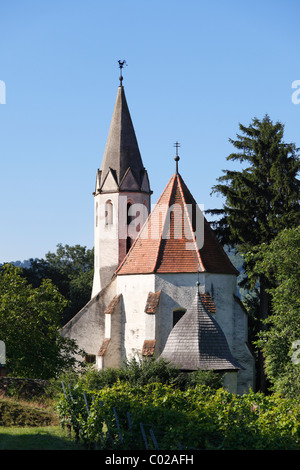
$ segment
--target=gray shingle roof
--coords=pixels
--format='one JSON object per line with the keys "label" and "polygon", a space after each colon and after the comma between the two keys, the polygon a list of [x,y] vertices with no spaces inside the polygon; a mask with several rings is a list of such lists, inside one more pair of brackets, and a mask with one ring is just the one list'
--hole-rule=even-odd
{"label": "gray shingle roof", "polygon": [[176,324],[169,335],[164,349],[161,356],[168,361],[184,370],[216,370],[229,371],[237,370],[242,368],[234,358],[231,353],[225,336],[217,321],[213,318],[205,307],[198,290],[190,307],[182,317]]}
{"label": "gray shingle roof", "polygon": [[145,171],[141,157],[136,136],[130,114],[127,103],[123,86],[119,86],[115,106],[112,118],[107,141],[101,167],[101,181],[104,181],[110,169],[113,171],[118,186],[129,167],[130,168],[140,188]]}

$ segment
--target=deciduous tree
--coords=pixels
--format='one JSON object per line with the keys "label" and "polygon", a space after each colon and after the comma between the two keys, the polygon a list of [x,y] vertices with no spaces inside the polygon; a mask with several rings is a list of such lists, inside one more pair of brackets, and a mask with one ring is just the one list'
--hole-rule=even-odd
{"label": "deciduous tree", "polygon": [[264,352],[266,373],[274,389],[293,398],[299,397],[300,393],[300,300],[299,296],[300,288],[300,225],[298,227],[284,230],[269,244],[263,244],[253,249],[246,255],[246,259],[251,259],[255,266],[255,270],[259,273],[263,273],[270,281],[272,287],[269,292],[271,296],[272,314],[266,321],[268,329],[260,333],[259,344]]}
{"label": "deciduous tree", "polygon": [[10,374],[21,377],[48,379],[76,364],[74,354],[80,352],[73,341],[60,335],[61,319],[67,301],[60,293],[55,285],[48,279],[43,280],[40,286],[33,288],[22,275],[22,269],[8,264],[2,267],[0,271],[0,339],[5,342],[6,350],[7,366]]}

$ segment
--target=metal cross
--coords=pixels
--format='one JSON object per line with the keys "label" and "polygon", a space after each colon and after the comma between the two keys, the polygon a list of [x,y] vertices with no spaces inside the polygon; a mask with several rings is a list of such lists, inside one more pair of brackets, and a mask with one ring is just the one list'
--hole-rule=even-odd
{"label": "metal cross", "polygon": [[176,156],[178,156],[178,149],[180,146],[180,142],[179,144],[176,140],[176,144],[175,142],[174,147],[176,147]]}
{"label": "metal cross", "polygon": [[180,146],[180,145],[176,140],[176,144],[175,142],[174,147],[176,147],[176,155],[174,159],[176,163],[176,174],[178,174],[178,162],[180,158],[178,154],[178,149]]}

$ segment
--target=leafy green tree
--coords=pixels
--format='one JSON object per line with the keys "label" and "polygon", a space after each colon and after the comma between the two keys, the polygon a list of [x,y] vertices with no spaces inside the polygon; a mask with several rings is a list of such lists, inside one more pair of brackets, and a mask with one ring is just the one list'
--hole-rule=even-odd
{"label": "leafy green tree", "polygon": [[10,375],[21,377],[47,379],[54,377],[59,373],[78,363],[74,358],[74,354],[80,354],[74,342],[68,338],[64,338],[60,335],[61,317],[68,301],[60,294],[56,286],[48,279],[43,280],[39,287],[33,288],[22,275],[22,269],[6,263],[0,270],[0,339],[5,342],[6,350],[7,365]]}
{"label": "leafy green tree", "polygon": [[49,252],[45,255],[45,259],[30,259],[31,264],[30,268],[24,269],[24,274],[30,283],[36,287],[40,285],[43,279],[51,279],[58,288],[61,294],[70,301],[64,311],[62,322],[64,324],[71,318],[90,300],[91,296],[94,267],[94,262],[93,249],[88,249],[84,246],[76,245],[74,246],[58,244],[56,253]]}
{"label": "leafy green tree", "polygon": [[[241,163],[242,170],[223,170],[224,175],[218,178],[218,183],[213,187],[212,192],[220,194],[226,198],[222,209],[208,210],[210,214],[218,215],[219,219],[212,223],[222,243],[231,246],[235,246],[242,256],[254,247],[264,243],[269,244],[283,228],[297,226],[299,222],[299,191],[300,183],[297,177],[300,168],[299,151],[293,143],[285,143],[283,139],[284,131],[284,125],[279,122],[273,123],[267,114],[262,121],[254,118],[248,127],[239,124],[241,134],[237,134],[236,140],[229,139],[237,151],[228,155],[227,160]],[[245,261],[245,272],[252,288],[259,281],[259,322],[268,317],[270,302],[268,290],[271,286],[270,279],[265,276],[263,272],[257,273],[251,260]],[[261,390],[265,390],[261,356],[259,363],[260,375],[258,381]]]}
{"label": "leafy green tree", "polygon": [[299,294],[300,290],[300,225],[299,227],[283,230],[270,244],[264,244],[254,249],[246,255],[253,262],[258,273],[262,272],[269,279],[272,287],[269,292],[271,296],[272,314],[265,322],[270,326],[267,330],[260,333],[259,346],[264,350],[266,373],[274,389],[293,398],[299,398],[300,394],[300,302]]}

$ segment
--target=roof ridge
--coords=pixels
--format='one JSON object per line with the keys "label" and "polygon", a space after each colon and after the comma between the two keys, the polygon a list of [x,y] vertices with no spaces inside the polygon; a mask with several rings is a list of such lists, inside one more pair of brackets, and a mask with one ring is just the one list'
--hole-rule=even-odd
{"label": "roof ridge", "polygon": [[[156,257],[154,265],[154,271],[157,267],[158,263],[158,258],[161,250],[162,244],[161,242],[162,238],[163,233],[164,235],[164,230],[168,213],[168,211],[166,211],[164,222],[162,224],[162,229],[160,235],[160,241],[158,245],[158,251],[157,249]],[[175,180],[176,180],[176,176],[177,175],[173,174],[168,183],[166,187],[161,196],[165,193],[165,191],[169,185],[172,181],[173,179],[173,183],[172,188],[169,195],[168,202],[168,207],[170,207],[170,203],[171,197],[173,193]],[[156,208],[158,204],[159,203],[157,203]]]}
{"label": "roof ridge", "polygon": [[186,213],[188,221],[191,231],[193,239],[193,242],[196,247],[197,258],[198,258],[199,263],[199,267],[201,266],[204,272],[206,270],[201,258],[196,240],[194,233],[192,224],[190,220],[190,215],[186,208],[186,202],[181,182],[181,175],[179,174],[178,173],[177,178],[179,183],[179,187],[184,203],[184,209]]}

